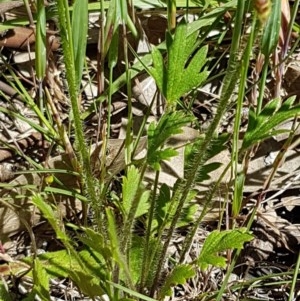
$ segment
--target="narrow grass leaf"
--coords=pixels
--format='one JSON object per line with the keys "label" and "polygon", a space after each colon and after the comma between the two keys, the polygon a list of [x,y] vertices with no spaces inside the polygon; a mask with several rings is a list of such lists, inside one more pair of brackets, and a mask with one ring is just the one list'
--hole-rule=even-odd
{"label": "narrow grass leaf", "polygon": [[112,40],[111,43],[109,50],[108,57],[108,64],[109,68],[113,68],[116,66],[118,59],[118,54],[119,36],[119,30],[116,30],[113,34]]}
{"label": "narrow grass leaf", "polygon": [[37,0],[37,14],[36,35],[36,46],[35,50],[36,58],[35,62],[36,66],[36,75],[38,80],[41,82],[45,75],[46,65],[46,16],[44,0]]}
{"label": "narrow grass leaf", "polygon": [[72,15],[72,33],[74,54],[75,68],[77,87],[79,89],[83,71],[84,62],[86,54],[87,37],[88,27],[88,0],[75,0],[74,7]]}
{"label": "narrow grass leaf", "polygon": [[244,172],[240,172],[242,173],[238,173],[236,178],[234,182],[234,192],[235,190],[234,199],[232,205],[233,218],[237,217],[240,211],[243,198],[244,194],[243,193],[244,188],[245,176]]}
{"label": "narrow grass leaf", "polygon": [[281,23],[281,0],[273,0],[272,6],[272,10],[265,26],[265,27],[262,39],[262,52],[265,56],[267,59],[271,53],[275,48],[278,42],[279,35]]}
{"label": "narrow grass leaf", "polygon": [[62,240],[63,241],[69,241],[68,237],[62,229],[61,227],[61,223],[59,219],[55,214],[51,206],[46,203],[40,194],[34,193],[31,199],[32,201],[42,213],[43,215],[47,220],[55,231],[57,238]]}
{"label": "narrow grass leaf", "polygon": [[157,301],[157,300],[144,295],[128,288],[122,285],[109,281],[106,282],[110,284],[114,287],[127,293],[128,294],[138,298],[142,300],[149,301]]}

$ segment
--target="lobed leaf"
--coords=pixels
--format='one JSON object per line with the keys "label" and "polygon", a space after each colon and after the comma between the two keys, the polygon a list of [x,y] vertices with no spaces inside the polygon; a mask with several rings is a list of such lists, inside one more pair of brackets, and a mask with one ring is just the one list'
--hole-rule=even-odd
{"label": "lobed leaf", "polygon": [[180,284],[183,285],[187,282],[188,279],[194,276],[195,276],[195,272],[194,268],[190,265],[186,264],[182,265],[177,265],[170,273],[166,278],[160,290],[159,295],[159,300],[163,300],[165,296],[171,296],[172,294],[172,287]]}
{"label": "lobed leaf", "polygon": [[173,104],[183,95],[189,92],[194,88],[200,85],[208,76],[208,72],[206,71],[200,72],[206,61],[207,47],[204,47],[195,51],[196,43],[198,35],[197,30],[189,33],[187,24],[183,20],[177,27],[173,38],[170,33],[167,33],[166,39],[167,53],[167,63],[164,64],[163,58],[157,48],[154,48],[152,53],[153,67],[148,70],[156,81],[157,85],[165,97],[168,104]]}
{"label": "lobed leaf", "polygon": [[185,115],[182,111],[176,111],[171,113],[167,113],[163,115],[157,124],[151,123],[148,129],[148,144],[147,161],[155,170],[159,169],[160,163],[163,160],[168,159],[172,157],[177,155],[176,151],[172,149],[161,149],[166,142],[174,135],[178,134],[182,132],[182,126],[186,125],[192,121],[194,117]]}
{"label": "lobed leaf", "polygon": [[256,115],[253,110],[249,110],[249,120],[248,127],[243,140],[242,146],[242,150],[244,150],[259,142],[264,139],[268,138],[283,132],[287,132],[289,130],[276,129],[279,125],[288,120],[296,116],[300,113],[300,105],[292,106],[295,99],[294,95],[293,97],[289,98],[278,110],[279,99],[273,99],[270,103],[266,105],[259,115]]}
{"label": "lobed leaf", "polygon": [[199,266],[201,270],[205,270],[210,265],[225,268],[226,266],[226,262],[225,258],[219,255],[218,253],[222,252],[228,249],[241,249],[244,243],[249,241],[253,239],[253,237],[244,227],[239,229],[229,230],[220,232],[218,229],[210,233],[210,234],[206,239],[204,243],[203,247],[197,261]]}

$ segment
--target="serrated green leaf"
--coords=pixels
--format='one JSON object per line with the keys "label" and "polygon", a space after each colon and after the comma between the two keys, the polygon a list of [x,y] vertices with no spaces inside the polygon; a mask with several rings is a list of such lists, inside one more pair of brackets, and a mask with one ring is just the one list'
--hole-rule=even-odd
{"label": "serrated green leaf", "polygon": [[[99,284],[99,280],[105,281],[107,275],[107,269],[98,259],[97,253],[91,252],[87,250],[78,251],[78,255],[85,264],[85,272],[81,267],[76,258],[67,250],[59,250],[61,251],[49,252],[43,253],[38,256],[39,264],[38,268],[42,267],[45,272],[51,276],[57,278],[64,278],[68,277],[78,284],[81,280],[82,282],[89,281],[92,283],[86,284],[79,284],[78,287],[85,291],[91,297],[90,292],[93,294],[97,293],[101,295],[103,294],[103,290]],[[24,261],[29,263],[32,262],[32,258],[25,258]],[[40,273],[37,277],[41,277]],[[50,300],[49,298],[42,300]],[[46,281],[43,279],[43,283]],[[36,289],[34,292],[38,292]],[[91,277],[91,279],[87,278]],[[87,290],[91,289],[91,291]]]}
{"label": "serrated green leaf", "polygon": [[167,80],[167,90],[163,92],[165,92],[166,100],[172,103],[177,100],[183,94],[179,95],[183,76],[183,72],[186,62],[187,58],[185,55],[185,50],[187,46],[186,41],[187,43],[187,27],[183,22],[177,26],[174,37],[172,43],[168,49],[167,47],[168,57]]}
{"label": "serrated green leaf", "polygon": [[170,138],[174,135],[178,134],[182,132],[182,127],[189,123],[193,120],[193,117],[185,115],[182,111],[175,111],[173,112],[164,114],[161,118],[157,124],[151,123],[148,129],[148,144],[147,161],[154,169],[158,170],[160,166],[160,162],[164,159],[168,159],[178,154],[173,149],[161,149]]}
{"label": "serrated green leaf", "polygon": [[[195,31],[190,34],[187,34],[185,40],[186,38],[185,49],[181,49],[184,50],[183,55],[184,58],[189,58],[191,54],[195,51],[195,46],[196,48],[195,41],[196,41],[199,34],[199,32],[197,31]],[[187,27],[187,31],[188,33],[188,29]],[[188,28],[188,25],[187,26]]]}
{"label": "serrated green leaf", "polygon": [[[137,218],[143,215],[148,212],[149,207],[149,203],[148,201],[151,193],[148,189],[141,194],[139,203],[135,216],[135,218]],[[142,192],[142,189],[141,190]]]}
{"label": "serrated green leaf", "polygon": [[206,62],[206,58],[208,47],[206,46],[202,48],[193,56],[193,57],[189,63],[188,68],[185,69],[183,73],[183,82],[182,84],[185,88],[185,92],[182,94],[186,93],[191,90],[195,87],[199,86],[202,82],[204,82],[208,75],[208,71],[204,71],[200,72],[200,71]]}
{"label": "serrated green leaf", "polygon": [[[59,277],[63,278],[68,276],[69,268],[70,270],[72,266],[74,269],[77,264],[70,254],[67,250],[62,250],[58,251],[52,252],[47,252],[39,255],[38,257],[39,259],[42,263],[44,267],[51,276],[60,278]],[[27,262],[27,259],[23,261]]]}
{"label": "serrated green leaf", "polygon": [[160,162],[164,160],[169,160],[173,157],[178,155],[178,151],[175,150],[170,148],[164,148],[166,149],[156,151],[153,153],[151,155],[148,160],[148,164],[155,170],[160,170]]}
{"label": "serrated green leaf", "polygon": [[[152,226],[153,230],[159,229],[163,225],[166,227],[168,227],[173,217],[176,212],[176,206],[174,206],[174,203],[171,203],[171,190],[166,184],[162,184],[159,195],[156,202],[157,205],[155,209],[154,220]],[[198,191],[192,189],[186,199],[186,206],[183,208],[179,218],[177,226],[182,227],[187,225],[195,219],[195,214],[198,209],[198,205],[190,203],[195,197]]]}
{"label": "serrated green leaf", "polygon": [[200,183],[204,181],[209,180],[211,178],[209,174],[210,173],[213,171],[214,171],[221,167],[223,164],[219,162],[214,162],[205,165],[200,169],[196,179],[196,182]]}
{"label": "serrated green leaf", "polygon": [[294,96],[285,102],[278,110],[278,99],[274,100],[264,108],[257,117],[251,109],[249,112],[249,124],[246,132],[244,138],[242,146],[242,151],[250,147],[256,143],[262,140],[283,132],[288,132],[289,130],[276,129],[277,126],[290,119],[300,114],[300,105],[295,106],[291,107],[295,98]]}
{"label": "serrated green leaf", "polygon": [[206,239],[204,243],[203,247],[197,261],[199,266],[201,270],[205,270],[210,265],[225,268],[227,263],[223,257],[218,255],[218,253],[223,252],[229,249],[239,249],[243,248],[243,244],[253,239],[253,236],[248,232],[246,228],[241,228],[239,229],[229,230],[220,232],[218,229],[210,233],[210,234]]}
{"label": "serrated green leaf", "polygon": [[154,66],[148,70],[156,81],[159,88],[165,97],[168,104],[172,105],[183,95],[189,92],[194,88],[200,85],[208,76],[208,72],[201,70],[206,62],[207,47],[204,47],[195,51],[196,42],[198,34],[196,31],[189,34],[187,25],[183,20],[177,27],[173,38],[168,32],[166,37],[167,53],[167,62],[165,65],[161,55],[155,47],[152,54]]}
{"label": "serrated green leaf", "polygon": [[148,131],[148,144],[149,152],[155,151],[165,144],[169,138],[170,138],[174,135],[178,134],[182,132],[182,127],[193,121],[195,119],[191,116],[186,115],[181,111],[176,111],[171,113],[167,113],[162,116],[156,126],[154,122],[150,124]]}
{"label": "serrated green leaf", "polygon": [[122,207],[124,210],[125,216],[128,216],[132,207],[133,201],[137,198],[139,199],[139,203],[135,213],[135,217],[141,216],[148,211],[149,205],[148,200],[150,195],[149,191],[144,189],[143,185],[140,182],[140,172],[135,166],[130,166],[127,171],[127,175],[123,177],[122,190],[122,196],[123,194],[122,203]]}
{"label": "serrated green leaf", "polygon": [[49,285],[49,276],[38,258],[34,259],[33,271],[33,275],[34,285],[33,290],[41,299],[42,300],[47,301],[51,299],[50,297],[49,290],[50,292]]}
{"label": "serrated green leaf", "polygon": [[164,297],[173,295],[172,294],[172,287],[173,287],[180,284],[183,285],[187,282],[188,279],[194,276],[195,276],[195,271],[193,267],[187,264],[183,264],[185,265],[177,265],[166,278],[161,289],[160,288],[159,296],[158,300],[163,300]]}
{"label": "serrated green leaf", "polygon": [[122,194],[123,198],[122,202],[125,213],[128,215],[133,201],[137,194],[139,188],[140,180],[140,173],[136,167],[132,166],[130,166],[127,171],[127,175],[123,177],[122,186]]}
{"label": "serrated green leaf", "polygon": [[153,67],[149,67],[149,71],[150,71],[152,76],[155,80],[160,91],[164,91],[166,89],[164,86],[167,81],[167,80],[165,77],[167,73],[162,54],[161,53],[155,46],[152,50],[152,53]]}
{"label": "serrated green leaf", "polygon": [[129,264],[130,270],[134,284],[139,282],[141,274],[141,267],[143,263],[143,255],[145,244],[145,239],[146,238],[135,235],[132,236],[132,241],[129,254],[130,254],[130,260]]}
{"label": "serrated green leaf", "polygon": [[258,125],[263,123],[265,120],[267,118],[275,114],[278,109],[279,109],[281,101],[280,98],[276,98],[268,102],[265,106],[257,116],[257,123]]}
{"label": "serrated green leaf", "polygon": [[[62,250],[58,251],[52,252],[47,252],[39,255],[38,257],[48,274],[54,277],[63,278],[68,277],[69,269],[80,269],[80,266],[77,261],[68,250]],[[90,254],[85,250],[79,252],[79,257],[85,257]],[[94,258],[89,257],[90,262],[95,268],[99,267],[96,262]],[[30,262],[31,258],[26,258],[28,259],[24,259],[25,262]]]}

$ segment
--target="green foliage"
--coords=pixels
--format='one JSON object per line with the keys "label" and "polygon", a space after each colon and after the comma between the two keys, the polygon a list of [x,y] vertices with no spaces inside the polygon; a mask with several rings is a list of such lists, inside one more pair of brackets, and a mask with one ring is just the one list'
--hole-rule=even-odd
{"label": "green foliage", "polygon": [[89,20],[88,19],[88,0],[76,0],[73,7],[72,20],[72,28],[73,38],[72,38],[74,53],[74,64],[75,68],[76,80],[77,90],[80,87],[83,70],[83,67],[85,58],[87,41],[88,25]]}
{"label": "green foliage", "polygon": [[275,48],[278,42],[279,35],[281,23],[281,0],[276,0],[272,1],[272,10],[265,26],[264,27],[264,33],[263,33],[261,50],[264,55],[266,55],[265,56],[267,60],[269,56]]}
{"label": "green foliage", "polygon": [[[62,251],[50,252],[39,255],[38,258],[33,260],[33,279],[35,285],[30,295],[34,297],[36,293],[44,300],[50,300],[49,291],[49,280],[50,276],[57,278],[64,278],[68,277],[77,284],[81,291],[90,296],[98,296],[103,294],[103,290],[99,284],[100,279],[103,280],[105,274],[102,269],[103,265],[99,264],[99,262],[95,260],[96,256],[87,250],[78,251],[78,255],[86,265],[87,269],[83,270],[74,256],[67,250],[60,250]],[[30,262],[27,258],[26,262]]]}
{"label": "green foliage", "polygon": [[100,280],[96,278],[93,274],[88,274],[84,271],[71,269],[70,271],[69,269],[69,275],[72,280],[73,280],[83,293],[93,298],[97,296],[101,296],[103,294],[103,290],[102,290],[99,282]]}
{"label": "green foliage", "polygon": [[275,99],[269,102],[260,113],[256,115],[252,108],[249,111],[249,120],[248,127],[243,139],[242,150],[245,150],[261,140],[271,137],[283,132],[287,132],[289,130],[276,129],[277,126],[290,119],[296,116],[300,113],[300,105],[293,106],[295,99],[294,95],[287,100],[279,107],[281,102],[280,99]]}
{"label": "green foliage", "polygon": [[[79,72],[79,69],[83,59],[83,47],[85,42],[79,40],[81,35],[77,32],[77,39],[73,40],[73,35],[70,18],[68,2],[63,0],[57,0],[58,16],[64,59],[66,70],[66,77],[68,84],[68,90],[70,95],[70,99],[74,124],[76,143],[78,149],[79,161],[81,166],[75,166],[81,173],[84,180],[85,187],[96,215],[100,218],[98,211],[99,205],[99,199],[96,198],[95,186],[91,168],[89,149],[86,144],[83,128],[82,121],[80,117],[78,97],[78,89],[79,73],[76,75],[76,70]],[[73,47],[73,46],[77,47],[76,54],[76,58]]]}
{"label": "green foliage", "polygon": [[0,281],[0,300],[13,301],[13,300],[6,288],[4,283],[2,282],[4,281]]}
{"label": "green foliage", "polygon": [[156,218],[158,228],[160,228],[162,225],[165,217],[168,212],[168,204],[170,203],[171,199],[171,192],[169,186],[163,183],[160,188],[160,191],[157,200],[155,210],[155,220]]}
{"label": "green foliage", "polygon": [[198,87],[208,76],[208,72],[204,71],[200,72],[206,62],[207,46],[200,49],[196,49],[196,44],[198,32],[196,31],[189,35],[186,22],[181,22],[176,29],[174,37],[169,34],[167,36],[167,62],[165,66],[162,54],[155,46],[152,52],[153,64],[155,66],[149,69],[151,74],[154,78],[160,90],[166,98],[167,103],[172,107],[180,97],[189,92],[194,88]]}
{"label": "green foliage", "polygon": [[[61,250],[53,252],[47,252],[39,255],[38,257],[44,267],[49,275],[53,277],[67,277],[69,272],[69,268],[70,270],[72,266],[75,269],[79,268],[78,263],[75,262],[68,251],[64,249],[65,250]],[[24,260],[26,263],[30,263],[32,259],[28,258]]]}
{"label": "green foliage", "polygon": [[148,130],[148,142],[147,163],[155,170],[159,170],[161,161],[170,159],[172,157],[177,155],[178,153],[174,148],[168,147],[162,148],[172,136],[178,134],[182,132],[182,126],[186,125],[192,121],[194,117],[185,115],[182,111],[175,111],[175,112],[167,113],[162,116],[157,124],[151,123]]}
{"label": "green foliage", "polygon": [[33,292],[37,292],[35,293],[43,300],[50,300],[49,285],[49,280],[50,278],[48,274],[44,268],[42,264],[38,258],[36,258],[35,260],[34,258],[33,271],[33,277],[34,283]]}
{"label": "green foliage", "polygon": [[[189,225],[192,233],[199,229],[200,218],[195,222],[195,212],[198,208],[194,201],[197,192],[193,185],[209,179],[209,173],[220,167],[219,161],[207,164],[207,160],[225,149],[229,136],[217,136],[219,123],[233,97],[237,83],[241,77],[241,68],[247,75],[248,65],[240,62],[241,33],[244,28],[236,26],[244,23],[244,2],[240,0],[237,13],[232,15],[236,20],[229,63],[217,109],[204,137],[191,145],[186,152],[184,179],[179,179],[173,188],[159,182],[161,162],[177,155],[176,148],[168,146],[168,141],[175,135],[182,132],[182,127],[193,122],[193,117],[174,109],[181,96],[189,93],[206,80],[208,73],[204,66],[207,60],[208,47],[200,47],[202,41],[218,22],[223,13],[236,5],[237,1],[220,1],[225,5],[219,6],[218,1],[197,1],[203,9],[198,20],[187,25],[183,20],[176,29],[174,35],[168,32],[164,43],[154,48],[152,53],[139,58],[139,62],[113,82],[112,70],[118,62],[119,26],[126,24],[135,37],[138,33],[130,16],[126,1],[101,1],[102,8],[109,6],[102,37],[102,64],[107,54],[110,71],[109,98],[105,92],[97,101],[106,101],[110,109],[111,95],[127,82],[130,91],[130,79],[154,63],[149,69],[167,102],[167,111],[157,123],[151,123],[148,129],[148,146],[146,158],[140,159],[137,166],[128,153],[125,174],[121,179],[122,191],[118,190],[113,204],[109,203],[110,190],[114,183],[103,183],[96,187],[91,169],[88,150],[83,133],[82,121],[91,111],[79,113],[78,96],[85,56],[89,4],[87,0],[76,0],[73,8],[69,8],[66,0],[57,0],[63,53],[66,64],[67,77],[74,118],[76,145],[79,151],[80,162],[76,174],[83,188],[82,192],[65,191],[64,195],[75,197],[85,194],[84,200],[92,200],[93,227],[76,227],[79,244],[68,236],[54,206],[49,205],[43,198],[43,194],[33,194],[32,201],[54,229],[57,237],[65,246],[65,250],[41,255],[32,261],[34,282],[34,287],[27,300],[34,300],[36,293],[43,300],[49,300],[49,277],[69,277],[83,293],[93,298],[106,294],[113,300],[129,301],[138,299],[155,301],[151,297],[157,295],[160,300],[172,294],[172,287],[185,284],[190,278],[195,276],[195,267],[190,264],[182,264],[174,258],[169,258],[169,246],[179,227]],[[293,106],[294,98],[290,98],[280,108],[280,101],[276,99],[267,104],[262,111],[250,111],[248,128],[243,141],[242,152],[262,140],[282,132],[275,127],[299,113],[300,106]],[[229,249],[241,249],[244,243],[253,238],[245,228],[212,232],[205,242],[196,264],[204,271],[210,265],[226,268],[226,261],[222,253]],[[275,47],[278,39],[280,10],[274,3],[274,14],[265,28],[262,44],[262,51],[267,58]],[[27,103],[33,107],[43,126],[27,121],[32,127],[51,138],[57,135],[24,89],[20,94],[31,100]],[[37,38],[44,38],[45,21],[42,9],[38,15]],[[242,197],[245,174],[239,174],[235,179],[235,192]],[[146,170],[150,167],[156,171],[155,181],[149,183],[149,191],[144,182]],[[45,66],[41,57],[42,64],[37,65],[37,77],[42,78]],[[128,142],[132,137],[131,126],[128,126],[126,148],[130,150],[133,146]],[[241,105],[244,98],[245,86],[239,83]],[[239,213],[241,203],[233,203],[234,216]],[[37,52],[43,54],[44,48],[39,44],[44,39],[37,39]],[[47,187],[44,192],[61,193],[56,187]],[[188,250],[192,243],[193,233],[183,246]],[[206,200],[205,214],[212,199],[213,192]],[[162,276],[167,263],[170,271],[166,278]],[[100,199],[96,193],[100,185],[101,194]],[[239,125],[234,133],[238,138]],[[111,130],[107,121],[107,134]],[[250,54],[242,59],[249,61]],[[5,294],[0,284],[0,294]],[[138,292],[147,292],[148,297]],[[37,1],[41,7],[43,1]],[[184,250],[179,256],[184,257]],[[6,108],[0,108],[4,113]]]}
{"label": "green foliage", "polygon": [[39,81],[42,81],[45,75],[46,65],[46,17],[44,1],[42,0],[38,0],[37,3],[37,10],[38,14],[37,15],[36,36],[36,50],[35,48],[36,56],[36,75]]}
{"label": "green foliage", "polygon": [[175,267],[166,278],[162,287],[159,292],[159,296],[158,298],[159,300],[163,300],[165,296],[171,296],[172,294],[172,287],[180,284],[183,285],[187,282],[187,280],[195,276],[195,269],[190,265],[187,264],[183,265],[179,265],[175,266]]}
{"label": "green foliage", "polygon": [[148,199],[150,195],[150,191],[145,190],[144,186],[141,182],[141,174],[139,170],[134,166],[130,166],[127,171],[127,175],[123,177],[122,190],[122,206],[124,213],[125,218],[129,216],[129,212],[132,212],[133,208],[134,200],[136,200],[138,204],[134,217],[138,217],[146,213],[149,207]]}
{"label": "green foliage", "polygon": [[[161,184],[160,191],[156,203],[154,217],[152,225],[153,231],[157,231],[163,229],[164,227],[168,228],[173,218],[176,213],[176,204],[171,202],[171,192],[170,187],[165,184]],[[187,225],[195,219],[195,214],[198,208],[199,207],[195,204],[190,203],[195,197],[197,193],[197,190],[191,190],[189,196],[187,197],[186,204],[181,213],[178,223],[178,227],[182,227]]]}
{"label": "green foliage", "polygon": [[240,228],[240,229],[221,231],[216,230],[210,233],[206,239],[202,248],[200,255],[197,260],[198,265],[201,270],[206,270],[209,265],[225,268],[226,266],[226,259],[222,256],[218,255],[218,253],[223,252],[229,249],[239,249],[243,248],[243,244],[253,239],[253,236],[244,228]]}
{"label": "green foliage", "polygon": [[40,194],[33,194],[32,198],[31,198],[34,205],[39,209],[55,231],[57,238],[65,242],[69,242],[69,238],[63,230],[62,226],[62,222],[55,213],[49,204],[48,205]]}
{"label": "green foliage", "polygon": [[[212,146],[208,149],[207,156],[207,160],[212,158],[226,149],[226,143],[228,142],[229,136],[226,134],[224,134],[212,139]],[[193,163],[193,159],[195,155],[198,151],[203,141],[203,138],[199,138],[193,143],[185,148],[185,172],[188,172],[188,170]],[[222,164],[221,162],[212,162],[203,165],[199,170],[195,181],[200,183],[206,180],[210,179],[209,173],[213,171],[218,169]]]}

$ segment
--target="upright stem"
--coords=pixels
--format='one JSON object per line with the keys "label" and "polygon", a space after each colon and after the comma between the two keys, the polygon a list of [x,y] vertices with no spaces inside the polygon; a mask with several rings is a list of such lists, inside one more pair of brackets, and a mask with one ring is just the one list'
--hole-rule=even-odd
{"label": "upright stem", "polygon": [[168,0],[167,4],[168,20],[168,28],[171,33],[176,27],[176,0]]}

